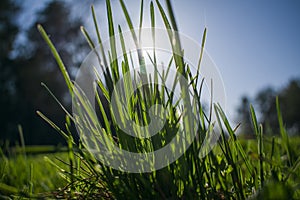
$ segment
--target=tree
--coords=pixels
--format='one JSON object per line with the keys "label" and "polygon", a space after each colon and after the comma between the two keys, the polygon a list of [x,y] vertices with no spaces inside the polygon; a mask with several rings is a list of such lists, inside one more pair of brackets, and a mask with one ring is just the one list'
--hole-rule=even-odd
{"label": "tree", "polygon": [[300,134],[300,80],[298,80],[294,79],[289,82],[288,86],[281,91],[279,95],[279,99],[283,116],[283,118],[286,124],[286,126],[288,130],[291,134]]}
{"label": "tree", "polygon": [[262,112],[262,117],[261,121],[267,128],[267,133],[278,134],[279,132],[278,127],[279,129],[277,114],[275,97],[278,96],[282,114],[285,125],[287,129],[290,134],[300,134],[300,81],[296,79],[292,79],[287,86],[277,92],[272,89],[267,89],[263,90],[257,95],[256,100],[260,108],[261,114]]}
{"label": "tree", "polygon": [[[21,124],[24,130],[25,140],[25,144],[55,144],[65,142],[56,131],[36,115],[37,110],[41,111],[56,123],[59,127],[64,127],[65,114],[47,91],[40,85],[43,81],[52,91],[59,100],[68,108],[70,108],[71,101],[68,94],[67,88],[62,75],[53,57],[49,48],[40,35],[36,27],[38,23],[43,25],[51,37],[57,48],[69,71],[74,72],[80,64],[87,52],[87,46],[80,32],[81,21],[70,16],[68,4],[62,1],[50,1],[43,10],[37,14],[36,22],[29,29],[26,34],[26,43],[21,45],[17,48],[16,57],[14,61],[16,67],[13,69],[12,73],[4,78],[7,81],[14,79],[14,85],[12,90],[16,95],[11,99],[16,102],[6,111],[12,115],[11,123],[14,128],[11,130],[6,129],[2,131],[6,134],[0,137],[0,141],[4,139],[16,140],[18,135],[17,130],[17,124]],[[8,37],[9,33],[4,33]],[[15,136],[7,137],[13,134]],[[5,101],[12,101],[7,99]]]}
{"label": "tree", "polygon": [[[258,92],[254,100],[255,103],[258,107],[258,113],[260,123],[262,123],[264,127],[264,133],[267,134],[274,135],[279,134],[279,127],[277,114],[276,103],[276,96],[278,96],[285,127],[288,131],[289,134],[300,134],[300,79],[294,79],[289,82],[287,86],[280,90],[276,91],[272,88],[268,87]],[[241,104],[238,110],[238,117],[246,126],[242,127],[242,132],[250,132],[243,129],[250,130],[249,125],[250,116],[248,103],[249,101],[247,98],[243,97],[241,101]]]}
{"label": "tree", "polygon": [[11,54],[13,50],[13,46],[14,42],[19,30],[13,17],[15,15],[19,12],[18,6],[10,0],[2,0],[0,3],[0,67],[0,111],[0,139],[11,139],[14,137],[13,132],[16,132],[17,128],[15,121],[15,116],[17,105],[16,99],[17,93],[15,89],[16,80],[16,76],[15,72],[17,64],[12,57]]}
{"label": "tree", "polygon": [[25,132],[30,134],[30,137],[27,137],[27,141],[31,143],[44,143],[44,138],[49,138],[46,143],[56,144],[61,139],[58,134],[35,114],[36,110],[40,110],[60,127],[64,127],[65,113],[54,100],[40,83],[43,82],[48,86],[55,95],[66,107],[70,109],[71,103],[67,88],[62,75],[53,57],[49,48],[35,27],[37,23],[42,24],[50,35],[52,40],[59,52],[65,64],[69,71],[74,71],[80,64],[87,49],[80,31],[81,20],[71,18],[68,4],[61,1],[51,1],[37,16],[37,21],[29,30],[27,34],[30,45],[25,47],[27,52],[21,58],[24,65],[19,67],[18,77],[19,75],[19,91],[22,91],[23,100],[26,105],[23,107],[26,118],[24,125]]}
{"label": "tree", "polygon": [[267,87],[258,92],[258,93],[255,98],[255,102],[258,107],[258,112],[259,110],[260,117],[259,121],[264,124],[265,133],[274,134],[274,132],[278,130],[278,121],[276,107],[276,96],[279,94],[274,89],[270,87]]}

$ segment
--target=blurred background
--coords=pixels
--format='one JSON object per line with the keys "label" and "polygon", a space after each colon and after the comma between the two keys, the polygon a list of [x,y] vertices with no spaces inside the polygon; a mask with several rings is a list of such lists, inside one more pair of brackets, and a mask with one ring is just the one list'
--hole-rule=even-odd
{"label": "blurred background", "polygon": [[[259,119],[265,126],[265,133],[270,134],[277,134],[277,120],[275,104],[275,97],[279,96],[285,123],[290,135],[300,135],[300,6],[300,2],[295,0],[283,1],[201,1],[174,1],[173,5],[178,23],[180,32],[189,36],[200,43],[204,28],[208,27],[206,49],[218,67],[223,78],[227,94],[227,104],[226,111],[233,124],[242,123],[239,133],[251,136],[252,132],[249,111],[249,103],[253,104],[259,114]],[[45,83],[62,103],[70,110],[71,101],[62,76],[57,65],[54,60],[48,47],[39,34],[36,27],[38,23],[42,24],[59,51],[70,73],[74,77],[81,63],[89,52],[89,48],[80,31],[80,26],[84,25],[95,39],[90,9],[91,4],[95,5],[101,32],[103,38],[107,38],[107,25],[105,5],[104,0],[65,1],[37,0],[1,0],[0,5],[0,145],[14,145],[19,142],[18,124],[23,130],[26,145],[64,144],[63,138],[37,115],[35,111],[40,110],[60,127],[64,128],[65,114],[47,91],[41,86],[41,82]],[[138,25],[139,15],[139,3],[135,0],[125,1],[135,25]],[[115,21],[115,25],[121,24],[126,29],[124,16],[120,14],[119,1],[112,0]],[[149,16],[149,6],[150,0],[144,0],[145,16]],[[150,27],[149,18],[144,18],[144,27]],[[162,23],[158,21],[158,27],[163,27]],[[156,18],[161,19],[156,11]]]}

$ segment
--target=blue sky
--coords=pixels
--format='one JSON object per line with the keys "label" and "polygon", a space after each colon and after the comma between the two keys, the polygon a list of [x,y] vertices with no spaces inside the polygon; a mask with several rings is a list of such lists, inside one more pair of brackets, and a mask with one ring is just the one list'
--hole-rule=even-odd
{"label": "blue sky", "polygon": [[[267,86],[271,86],[278,89],[287,84],[290,79],[300,77],[300,1],[294,0],[279,1],[261,0],[242,1],[234,0],[223,1],[211,0],[192,0],[188,1],[178,0],[173,0],[173,5],[180,32],[181,32],[200,42],[201,40],[204,27],[208,28],[206,44],[206,49],[220,70],[225,86],[227,94],[227,110],[229,115],[233,120],[236,107],[240,101],[241,96],[245,94],[253,97],[257,91]],[[26,0],[24,4],[27,11],[21,16],[20,21],[26,20],[29,25],[34,19],[33,12],[38,9],[42,8],[45,1]],[[86,4],[86,9],[80,8],[75,8],[77,15],[86,20],[84,25],[88,27],[91,22],[91,14],[88,10],[90,3],[99,1],[88,0]],[[134,22],[138,22],[139,14],[139,3],[135,0],[124,0],[130,11]],[[106,26],[105,9],[104,0],[97,5],[98,16],[101,28],[105,30]],[[125,23],[123,16],[117,13],[121,13],[118,1],[113,0],[113,9],[116,20],[121,25]],[[148,9],[150,1],[145,0],[145,8]],[[149,25],[149,21],[145,17],[145,26]],[[144,13],[149,16],[149,12]],[[157,25],[162,27],[162,23]],[[158,11],[157,18],[159,18]]]}
{"label": "blue sky", "polygon": [[289,79],[295,77],[300,77],[300,1],[261,1],[257,0],[247,1],[213,1],[202,0],[198,1],[192,1],[188,4],[183,1],[174,1],[174,8],[181,32],[186,33],[199,42],[204,26],[208,28],[206,48],[220,70],[227,92],[227,109],[230,115],[233,116],[235,108],[239,102],[241,95],[246,94],[252,96],[259,90],[269,85],[278,88],[282,87],[287,84]]}

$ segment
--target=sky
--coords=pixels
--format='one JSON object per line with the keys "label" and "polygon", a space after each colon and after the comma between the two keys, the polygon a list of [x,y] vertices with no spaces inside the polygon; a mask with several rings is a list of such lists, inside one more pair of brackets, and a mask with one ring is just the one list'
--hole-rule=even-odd
{"label": "sky", "polygon": [[[279,89],[285,86],[291,78],[300,78],[300,1],[296,0],[288,0],[284,1],[280,0],[254,0],[248,1],[230,0],[224,1],[218,0],[172,0],[173,7],[180,32],[192,38],[200,44],[204,28],[207,27],[207,37],[205,47],[208,53],[218,68],[222,77],[226,91],[227,97],[227,103],[226,110],[231,120],[235,120],[236,109],[243,95],[254,97],[257,92],[265,87],[269,86]],[[93,31],[92,26],[91,12],[89,12],[89,8],[92,3],[96,4],[96,10],[99,19],[100,27],[103,31],[103,37],[108,37],[105,33],[107,30],[104,1],[88,0],[85,6],[73,6],[74,13],[85,21],[83,25],[89,30]],[[33,0],[27,0],[22,3],[25,11],[19,17],[19,22],[22,26],[27,27],[34,21],[34,13],[43,7],[48,0],[39,1]],[[123,0],[126,4],[135,25],[138,27],[139,11],[139,1],[135,0]],[[118,1],[112,0],[113,13],[117,24],[125,25],[125,21],[119,5]],[[149,8],[150,0],[145,0],[144,4],[145,8],[145,16],[149,16]],[[149,17],[144,18],[144,26],[150,27]],[[158,23],[158,27],[163,27],[163,23]],[[159,19],[158,9],[155,17]]]}
{"label": "sky", "polygon": [[239,104],[241,95],[249,95],[252,97],[261,89],[267,86],[271,86],[276,88],[280,88],[287,84],[288,80],[295,77],[300,77],[300,1],[261,1],[257,0],[247,1],[207,1],[202,0],[187,4],[175,0],[174,7],[181,30],[200,42],[200,34],[204,26],[208,28],[207,37],[206,48],[221,72],[227,93],[227,106],[229,114],[234,115],[234,108]]}

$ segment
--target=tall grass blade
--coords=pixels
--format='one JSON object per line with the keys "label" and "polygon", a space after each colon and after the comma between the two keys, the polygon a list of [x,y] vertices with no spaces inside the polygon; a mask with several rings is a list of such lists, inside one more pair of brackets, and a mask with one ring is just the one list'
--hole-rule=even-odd
{"label": "tall grass blade", "polygon": [[43,119],[51,126],[59,133],[63,136],[66,141],[68,141],[69,136],[62,130],[52,121],[39,111],[35,112]]}
{"label": "tall grass blade", "polygon": [[22,152],[26,160],[26,150],[24,136],[22,127],[19,123],[18,127],[19,137],[20,135],[21,147],[23,152]]}
{"label": "tall grass blade", "polygon": [[[92,13],[95,29],[97,35],[98,41],[99,46],[102,57],[102,58],[104,65],[105,68],[104,73],[106,82],[109,89],[109,91],[111,91],[113,87],[112,86],[112,79],[108,66],[108,64],[104,49],[100,33],[100,30],[99,30],[97,21],[95,13],[94,6],[91,6]],[[99,64],[101,65],[100,61]],[[97,56],[100,58],[98,55]]]}
{"label": "tall grass blade", "polygon": [[148,83],[146,73],[147,75],[147,71],[145,67],[145,62],[143,54],[141,48],[140,50],[140,45],[133,26],[132,21],[123,0],[120,0],[120,3],[124,14],[129,28],[131,32],[131,34],[137,49],[138,57],[140,66],[141,74],[142,81],[145,83]]}
{"label": "tall grass blade", "polygon": [[258,143],[258,151],[260,162],[260,172],[261,186],[265,185],[264,184],[264,171],[263,162],[264,158],[263,149],[263,128],[261,124],[259,128]]}
{"label": "tall grass blade", "polygon": [[87,41],[89,45],[92,50],[95,49],[95,45],[91,38],[86,30],[82,25],[80,28],[80,29],[84,36],[85,36],[86,40]]}
{"label": "tall grass blade", "polygon": [[139,27],[139,44],[141,41],[141,34],[143,23],[143,19],[144,13],[143,15],[144,11],[143,13],[144,9],[144,0],[141,0],[140,10],[140,14]]}
{"label": "tall grass blade", "polygon": [[280,98],[276,97],[276,104],[277,114],[279,126],[281,136],[283,144],[284,149],[285,148],[287,155],[289,164],[291,165],[293,164],[291,158],[291,154],[290,150],[289,139],[286,131],[284,127],[283,122],[282,116],[279,103],[279,99]]}
{"label": "tall grass blade", "polygon": [[111,62],[112,74],[114,79],[113,79],[116,83],[119,79],[119,73],[117,56],[116,45],[116,41],[114,27],[113,17],[112,13],[110,0],[106,0],[107,12],[108,25],[109,29],[110,45],[111,55],[112,57]]}
{"label": "tall grass blade", "polygon": [[197,76],[196,80],[196,84],[195,85],[197,86],[199,78],[198,78],[201,68],[201,64],[203,56],[204,49],[206,38],[207,28],[205,28],[203,33],[201,47],[200,54],[198,62],[197,73],[196,78]]}
{"label": "tall grass blade", "polygon": [[48,92],[51,96],[57,103],[66,114],[68,116],[73,120],[74,120],[73,117],[68,111],[56,97],[52,92],[47,86],[46,84],[42,82],[41,84]]}
{"label": "tall grass blade", "polygon": [[73,95],[73,85],[70,78],[65,66],[61,58],[52,42],[48,36],[46,32],[43,27],[39,24],[38,23],[37,27],[43,38],[46,42],[50,48],[51,51],[62,73],[69,90],[70,94]]}
{"label": "tall grass blade", "polygon": [[258,138],[259,134],[259,128],[256,115],[254,109],[252,105],[250,105],[250,110],[251,118],[255,133],[257,138]]}

